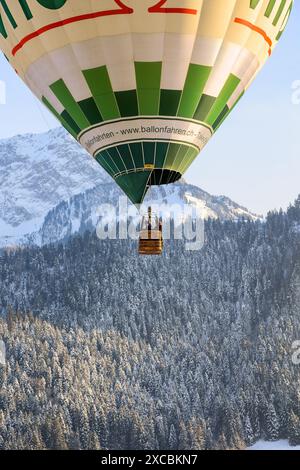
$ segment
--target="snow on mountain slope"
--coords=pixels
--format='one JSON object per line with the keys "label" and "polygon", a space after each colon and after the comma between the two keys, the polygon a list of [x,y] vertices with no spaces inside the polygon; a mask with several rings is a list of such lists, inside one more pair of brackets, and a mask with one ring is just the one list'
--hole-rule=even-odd
{"label": "snow on mountain slope", "polygon": [[38,231],[42,224],[47,213],[62,200],[67,200],[75,194],[82,192],[104,181],[106,176],[97,163],[85,153],[74,140],[68,136],[61,127],[42,134],[35,134],[21,135],[0,141],[0,245],[4,245],[17,242],[26,234]]}
{"label": "snow on mountain slope", "polygon": [[287,440],[271,441],[273,442],[260,440],[246,450],[277,450],[275,451],[282,450],[300,450],[300,446],[291,446]]}
{"label": "snow on mountain slope", "polygon": [[[100,204],[109,204],[117,209],[116,214],[118,218],[119,196],[125,197],[113,181],[112,182],[104,183],[97,185],[93,188],[73,197],[68,201],[61,202],[58,206],[48,213],[37,237],[39,244],[45,244],[68,238],[70,236],[76,233],[82,233],[87,230],[91,230],[96,227],[101,211]],[[246,209],[240,206],[227,198],[212,196],[195,186],[188,184],[183,180],[177,183],[161,187],[152,187],[145,199],[144,208],[150,203],[166,209],[162,211],[165,217],[170,217],[169,209],[173,209],[172,214],[178,214],[182,215],[182,208],[183,204],[187,204],[196,208],[199,215],[204,219],[210,218],[224,220],[236,220],[242,217],[252,220],[256,220],[260,217],[251,213]],[[128,209],[132,205],[128,202]]]}
{"label": "snow on mountain slope", "polygon": [[[101,203],[108,203],[116,206],[122,193],[115,183],[101,168],[61,127],[43,134],[35,134],[21,135],[0,141],[0,247],[28,243],[41,244],[61,240],[75,233],[91,229],[96,225],[98,220],[97,209]],[[180,204],[187,203],[198,208],[203,218],[219,218],[223,220],[233,220],[244,217],[255,221],[258,217],[224,196],[212,196],[199,188],[188,184],[183,180],[177,184],[153,189],[148,199],[169,204]]]}

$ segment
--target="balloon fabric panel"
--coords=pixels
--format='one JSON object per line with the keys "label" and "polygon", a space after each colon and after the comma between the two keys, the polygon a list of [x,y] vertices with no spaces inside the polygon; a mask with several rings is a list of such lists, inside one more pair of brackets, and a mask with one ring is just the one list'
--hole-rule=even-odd
{"label": "balloon fabric panel", "polygon": [[0,47],[13,67],[29,87],[65,127],[111,176],[135,204],[141,203],[149,186],[172,183],[179,180],[238,102],[270,55],[283,32],[292,9],[293,0],[101,0],[80,1],[76,0],[33,0],[9,2],[0,0]]}

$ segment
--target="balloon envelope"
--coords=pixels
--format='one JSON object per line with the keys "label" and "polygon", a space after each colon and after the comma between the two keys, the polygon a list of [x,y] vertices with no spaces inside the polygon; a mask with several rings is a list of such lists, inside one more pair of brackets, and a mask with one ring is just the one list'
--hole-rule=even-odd
{"label": "balloon envelope", "polygon": [[0,5],[0,47],[21,78],[66,128],[115,180],[135,204],[142,202],[149,185],[173,183],[181,177],[236,104],[272,52],[284,29],[292,8],[293,0],[91,0],[87,1],[69,0],[22,0],[12,2],[1,0]]}

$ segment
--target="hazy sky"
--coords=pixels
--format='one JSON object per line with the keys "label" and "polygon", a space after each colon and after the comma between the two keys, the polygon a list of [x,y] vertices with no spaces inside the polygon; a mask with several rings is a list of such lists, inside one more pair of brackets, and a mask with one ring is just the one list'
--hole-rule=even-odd
{"label": "hazy sky", "polygon": [[[299,34],[300,14],[300,2],[296,1],[290,20],[285,33],[270,60],[229,118],[225,122],[186,174],[186,179],[213,194],[223,194],[254,211],[265,214],[269,210],[280,207],[284,208],[300,194],[300,106],[292,103],[292,85],[296,80],[300,80],[300,38]],[[4,58],[0,55],[0,79],[6,83],[6,105],[0,105],[0,138],[28,132],[41,132],[57,126],[57,122],[49,113],[33,96],[12,70]]]}

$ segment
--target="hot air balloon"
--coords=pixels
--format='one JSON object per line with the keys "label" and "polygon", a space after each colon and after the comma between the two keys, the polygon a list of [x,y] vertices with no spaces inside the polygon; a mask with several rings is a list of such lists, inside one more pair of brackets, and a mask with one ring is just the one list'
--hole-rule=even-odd
{"label": "hot air balloon", "polygon": [[169,184],[179,180],[237,103],[273,51],[285,28],[293,5],[293,0],[13,0],[0,0],[0,47],[10,63],[28,86],[65,127],[111,176],[134,204],[141,204],[150,185]]}

